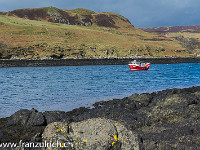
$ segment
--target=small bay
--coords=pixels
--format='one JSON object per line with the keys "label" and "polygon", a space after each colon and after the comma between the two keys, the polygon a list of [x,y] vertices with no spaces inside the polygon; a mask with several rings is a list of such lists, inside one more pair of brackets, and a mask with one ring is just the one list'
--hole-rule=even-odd
{"label": "small bay", "polygon": [[69,111],[75,108],[82,107],[90,107],[94,102],[116,98],[122,98],[126,96],[129,96],[135,93],[142,93],[158,91],[171,88],[181,88],[195,86],[200,86],[200,63],[185,63],[183,64],[152,64],[148,71],[130,71],[128,65],[119,65],[75,66],[49,67],[27,67],[5,68],[0,68],[0,117],[7,117],[20,109],[29,109],[34,108],[40,111],[60,110],[65,111]]}

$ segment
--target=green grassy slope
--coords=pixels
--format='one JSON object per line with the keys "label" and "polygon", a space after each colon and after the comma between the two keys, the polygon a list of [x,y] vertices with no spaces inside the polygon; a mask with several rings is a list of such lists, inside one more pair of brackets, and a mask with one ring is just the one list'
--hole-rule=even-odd
{"label": "green grassy slope", "polygon": [[[86,26],[82,24],[78,25],[72,25],[50,22],[44,18],[39,21],[16,17],[12,13],[12,16],[6,15],[0,15],[0,58],[11,58],[16,59],[20,58],[33,59],[58,58],[94,58],[117,57],[132,57],[136,56],[149,57],[155,57],[174,56],[181,57],[190,56],[190,51],[185,48],[183,48],[179,41],[172,38],[145,32],[134,27],[130,23],[127,19],[119,15],[112,13],[95,13],[91,11],[83,9],[76,9],[74,10],[62,10],[63,12],[67,12],[71,16],[86,14],[92,15],[92,25]],[[103,24],[99,25],[100,23],[104,22],[104,16],[109,16],[112,18],[114,27],[106,27],[107,25],[103,26]],[[55,14],[54,10],[50,11]],[[43,10],[47,8],[39,8]],[[100,22],[98,18],[100,14]]]}

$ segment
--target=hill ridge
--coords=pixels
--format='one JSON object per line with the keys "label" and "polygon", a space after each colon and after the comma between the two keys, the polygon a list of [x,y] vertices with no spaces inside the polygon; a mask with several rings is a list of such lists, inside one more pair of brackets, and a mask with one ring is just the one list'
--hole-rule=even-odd
{"label": "hill ridge", "polygon": [[1,13],[5,15],[12,16],[29,19],[32,20],[44,21],[56,23],[61,23],[71,25],[95,26],[106,27],[117,28],[121,28],[120,24],[121,24],[125,25],[123,27],[131,28],[134,29],[134,27],[127,18],[117,14],[109,12],[103,12],[97,13],[88,9],[81,8],[71,9],[72,10],[59,9],[55,7],[43,7],[39,8],[34,8],[18,9],[4,13]]}
{"label": "hill ridge", "polygon": [[159,33],[163,33],[178,32],[185,32],[196,33],[200,33],[200,25],[189,25],[187,26],[173,26],[157,27],[141,28],[140,29],[147,32]]}
{"label": "hill ridge", "polygon": [[120,15],[110,12],[96,12],[86,9],[79,8],[71,10],[60,9],[53,7],[44,7],[40,8],[21,9],[0,13],[0,39],[0,59],[50,59],[73,58],[117,58],[148,57],[186,57],[193,56],[192,48],[197,46],[196,45],[192,46],[191,50],[186,48],[185,44],[185,40],[178,40],[172,37],[168,37],[151,33],[145,32],[133,26],[128,19]]}

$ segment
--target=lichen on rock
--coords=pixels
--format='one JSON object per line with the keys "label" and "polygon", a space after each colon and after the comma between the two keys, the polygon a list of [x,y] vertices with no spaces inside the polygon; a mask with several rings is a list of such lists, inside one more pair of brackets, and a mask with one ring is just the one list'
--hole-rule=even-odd
{"label": "lichen on rock", "polygon": [[[48,125],[45,129],[42,136],[44,142],[45,141],[56,143],[60,143],[61,147],[62,145],[64,149],[77,149],[82,150],[80,149],[94,150],[92,149],[100,150],[104,149],[123,150],[132,149],[134,150],[139,149],[139,145],[137,137],[137,135],[132,132],[119,123],[117,123],[114,121],[107,119],[98,118],[94,118],[79,122],[74,122],[70,124],[69,124],[62,122],[55,122]],[[47,149],[56,149],[54,148],[50,148],[50,147]]]}

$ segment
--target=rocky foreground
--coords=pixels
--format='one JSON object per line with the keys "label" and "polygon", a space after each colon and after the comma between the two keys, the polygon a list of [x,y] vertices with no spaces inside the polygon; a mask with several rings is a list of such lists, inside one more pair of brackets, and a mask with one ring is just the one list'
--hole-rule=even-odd
{"label": "rocky foreground", "polygon": [[[60,149],[74,149],[101,150],[105,149],[110,150],[121,150],[136,149],[153,150],[157,149],[162,150],[175,149],[181,150],[185,149],[190,150],[194,150],[200,148],[200,87],[190,87],[192,88],[178,89],[170,89],[154,93],[134,94],[132,96],[121,99],[115,99],[108,101],[96,102],[93,109],[84,108],[80,108],[69,112],[57,111],[39,112],[35,109],[29,110],[21,110],[7,118],[0,118],[0,143],[7,142],[19,142],[21,139],[24,142],[45,142],[43,141],[66,143],[65,148],[57,148]],[[37,148],[41,150],[45,148]]]}

